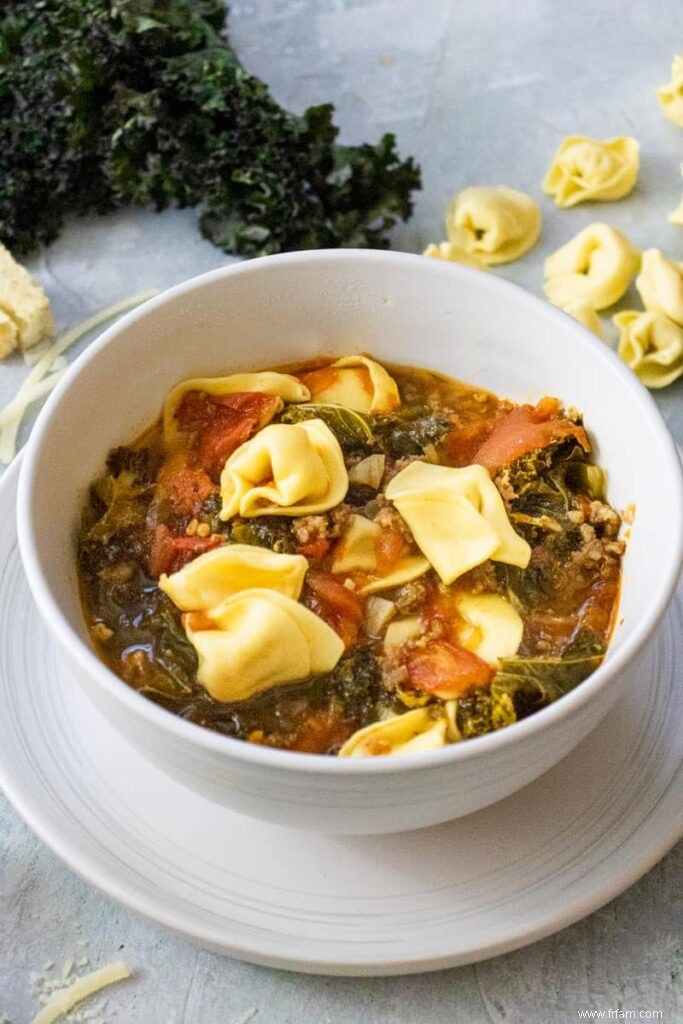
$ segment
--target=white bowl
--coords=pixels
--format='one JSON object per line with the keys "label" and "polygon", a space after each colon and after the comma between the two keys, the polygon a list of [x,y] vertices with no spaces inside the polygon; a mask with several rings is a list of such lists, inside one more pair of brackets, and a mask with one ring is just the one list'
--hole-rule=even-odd
{"label": "white bowl", "polygon": [[[683,493],[677,452],[651,397],[610,351],[570,317],[493,275],[406,254],[344,250],[299,253],[265,258],[217,270],[174,287],[120,320],[82,355],[51,396],[34,429],[22,466],[18,503],[20,547],[27,578],[42,616],[56,638],[63,671],[76,677],[89,697],[136,747],[184,785],[235,810],[286,825],[342,833],[378,833],[411,829],[455,818],[503,798],[549,769],[588,733],[623,692],[624,677],[662,616],[679,574],[683,549]],[[619,622],[605,663],[586,681],[556,703],[513,727],[437,751],[404,757],[347,760],[280,751],[233,740],[181,720],[131,690],[100,661],[89,644],[79,602],[75,556],[75,532],[90,480],[101,471],[106,453],[113,445],[128,442],[158,415],[165,392],[181,378],[272,366],[325,353],[346,353],[365,350],[384,360],[433,368],[522,402],[553,394],[583,411],[599,460],[608,470],[610,500],[618,509],[632,503],[636,510],[625,562]]]}

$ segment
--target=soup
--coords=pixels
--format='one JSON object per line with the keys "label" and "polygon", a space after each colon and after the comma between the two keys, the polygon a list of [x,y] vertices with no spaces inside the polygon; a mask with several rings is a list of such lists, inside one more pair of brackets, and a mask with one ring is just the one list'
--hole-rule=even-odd
{"label": "soup", "polygon": [[562,697],[598,667],[604,657],[616,612],[623,550],[620,515],[606,502],[604,471],[591,460],[591,446],[580,416],[551,397],[523,406],[425,369],[381,365],[368,357],[352,356],[275,370],[183,381],[169,393],[158,421],[132,444],[111,450],[104,475],[92,483],[78,538],[78,567],[84,613],[95,649],[112,671],[147,698],[188,721],[241,740],[294,751],[343,756],[385,755],[430,750],[508,727]]}

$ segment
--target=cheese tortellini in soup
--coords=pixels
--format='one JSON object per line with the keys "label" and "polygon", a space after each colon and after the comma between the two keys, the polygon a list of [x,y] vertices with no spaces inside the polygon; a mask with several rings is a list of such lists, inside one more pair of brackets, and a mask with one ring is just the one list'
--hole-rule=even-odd
{"label": "cheese tortellini in soup", "polygon": [[232,595],[242,590],[256,588],[273,589],[295,600],[299,598],[309,561],[303,556],[278,553],[257,546],[240,544],[227,544],[202,554],[171,575],[161,574],[158,585],[181,611],[208,611]]}
{"label": "cheese tortellini in soup", "polygon": [[[308,389],[295,376],[272,371],[238,373],[224,377],[198,378],[187,379],[175,386],[167,395],[163,410],[163,422],[164,434],[167,441],[172,441],[178,432],[177,412],[186,395],[195,392],[216,396],[245,393],[257,393],[270,395],[281,399],[279,408],[286,402],[297,402],[307,401],[310,396]],[[275,405],[273,415],[279,410]]]}
{"label": "cheese tortellini in soup", "polygon": [[341,447],[333,433],[322,420],[314,419],[295,424],[271,424],[237,449],[228,459],[221,475],[220,484],[222,503],[221,518],[226,521],[239,514],[244,517],[264,515],[302,516],[327,511],[342,502],[348,489],[348,476]]}
{"label": "cheese tortellini in soup", "polygon": [[209,612],[190,613],[183,616],[187,634],[197,653],[199,663],[197,677],[214,699],[225,702],[244,700],[267,689],[306,678],[310,675],[329,672],[335,667],[344,649],[344,643],[333,629],[305,606],[275,590],[257,588],[242,591],[229,597]]}
{"label": "cheese tortellini in soup", "polygon": [[636,281],[636,287],[647,310],[662,314],[678,324],[683,326],[683,264],[669,260],[657,249],[647,249],[643,254],[641,271]]}
{"label": "cheese tortellini in soup", "polygon": [[621,298],[640,265],[640,253],[620,231],[603,223],[595,223],[582,230],[571,240],[545,260],[544,272],[547,279],[544,285],[545,294],[554,305],[564,308],[579,303],[586,303],[597,310],[610,306]]}
{"label": "cheese tortellini in soup", "polygon": [[376,722],[357,731],[344,743],[339,752],[341,757],[381,756],[422,752],[439,749],[446,744],[449,731],[449,719],[444,705],[440,704],[420,708]]}
{"label": "cheese tortellini in soup", "polygon": [[334,574],[359,572],[368,575],[370,579],[355,588],[360,595],[368,594],[398,586],[411,581],[427,572],[429,568],[429,560],[417,554],[404,554],[387,574],[381,575],[378,566],[378,544],[381,534],[381,528],[375,523],[361,515],[352,515],[343,535],[337,545],[331,569]]}
{"label": "cheese tortellini in soup", "polygon": [[658,312],[630,310],[619,313],[613,319],[616,326],[620,328],[621,333],[618,345],[618,354],[648,388],[659,388],[667,386],[683,375],[683,328]]}
{"label": "cheese tortellini in soup", "polygon": [[449,584],[474,567],[489,559],[523,567],[527,567],[531,554],[529,544],[512,528],[502,499],[487,470],[481,465],[453,468],[416,461],[398,473],[389,483],[386,493],[408,525],[416,542],[444,583]]}
{"label": "cheese tortellini in soup", "polygon": [[587,200],[617,200],[628,194],[635,185],[639,169],[639,143],[632,137],[619,137],[604,142],[584,136],[569,136],[564,140],[554,156],[553,162],[543,182],[543,192],[555,197],[556,206],[571,207]]}
{"label": "cheese tortellini in soup", "polygon": [[666,116],[679,127],[683,127],[683,54],[679,53],[673,56],[671,72],[671,81],[666,85],[658,89],[657,93],[661,107]]}
{"label": "cheese tortellini in soup", "polygon": [[515,656],[521,642],[524,627],[522,618],[512,604],[500,595],[492,593],[461,594],[457,601],[457,610],[464,622],[457,631],[458,639],[462,646],[471,651],[490,664],[497,664],[500,659]]}
{"label": "cheese tortellini in soup", "polygon": [[328,366],[310,371],[301,375],[302,382],[310,392],[312,401],[316,403],[336,403],[363,414],[388,412],[400,405],[400,397],[396,383],[387,371],[379,364],[365,356],[348,356],[340,359]]}
{"label": "cheese tortellini in soup", "polygon": [[529,196],[514,189],[503,187],[471,187],[460,192],[450,204],[446,220],[447,233],[450,241],[489,265],[506,263],[516,259],[531,249],[538,239],[541,231],[541,213],[538,204]]}

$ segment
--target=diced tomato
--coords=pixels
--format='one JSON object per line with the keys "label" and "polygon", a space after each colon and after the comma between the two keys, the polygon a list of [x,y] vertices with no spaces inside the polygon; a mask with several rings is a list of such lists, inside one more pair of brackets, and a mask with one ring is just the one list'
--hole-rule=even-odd
{"label": "diced tomato", "polygon": [[357,595],[339,582],[329,573],[318,571],[309,571],[306,577],[308,592],[303,602],[332,627],[342,639],[347,648],[353,646],[358,640],[360,626],[363,620],[363,608]]}
{"label": "diced tomato", "polygon": [[299,728],[289,749],[300,752],[324,754],[332,751],[342,745],[354,732],[354,726],[349,720],[345,718],[340,710],[326,709],[313,712],[307,717]]}
{"label": "diced tomato", "polygon": [[297,548],[298,553],[310,559],[321,559],[328,553],[331,542],[325,538],[320,537],[305,544],[301,545]]}
{"label": "diced tomato", "polygon": [[176,535],[164,524],[157,524],[153,529],[150,542],[148,563],[150,574],[156,579],[163,573],[172,573],[177,571],[194,558],[203,553],[220,545],[222,539],[217,536],[210,536],[205,538],[194,536]]}
{"label": "diced tomato", "polygon": [[377,575],[382,576],[387,575],[394,567],[405,552],[407,546],[404,538],[400,532],[387,527],[378,534],[375,543],[375,552],[377,567]]}
{"label": "diced tomato", "polygon": [[228,457],[242,444],[249,439],[258,428],[270,421],[282,403],[278,397],[260,393],[238,393],[222,395],[210,395],[198,392],[187,392],[176,414],[183,429],[195,432],[195,450],[198,462],[212,478],[217,479]]}
{"label": "diced tomato", "polygon": [[483,465],[492,472],[534,450],[543,448],[554,442],[573,436],[586,452],[590,451],[590,444],[583,428],[568,419],[556,418],[560,403],[554,398],[544,398],[535,407],[524,405],[514,409],[497,422],[490,436],[473,455],[472,462]]}
{"label": "diced tomato", "polygon": [[442,449],[444,460],[448,465],[458,468],[472,464],[476,453],[488,439],[494,431],[496,424],[496,419],[485,419],[474,423],[455,427],[447,433],[442,442]]}
{"label": "diced tomato", "polygon": [[415,649],[408,655],[406,666],[411,687],[449,699],[463,695],[473,687],[485,687],[490,683],[495,671],[493,667],[473,653],[448,640],[439,640],[432,643],[427,647]]}
{"label": "diced tomato", "polygon": [[207,497],[216,491],[216,486],[204,470],[189,463],[188,456],[182,453],[177,453],[166,460],[157,477],[157,482],[162,496],[168,500],[179,514],[196,515]]}

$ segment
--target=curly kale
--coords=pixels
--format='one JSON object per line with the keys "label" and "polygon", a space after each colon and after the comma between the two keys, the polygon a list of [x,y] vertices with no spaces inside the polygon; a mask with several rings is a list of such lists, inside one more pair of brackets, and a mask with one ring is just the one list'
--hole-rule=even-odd
{"label": "curly kale", "polygon": [[265,85],[242,67],[222,31],[226,11],[220,0],[60,0],[7,0],[0,14],[0,240],[19,253],[56,239],[67,217],[93,211],[102,213],[122,205],[200,207],[202,233],[227,251],[249,255],[318,247],[387,245],[387,231],[412,213],[411,193],[420,186],[419,172],[412,160],[399,160],[392,135],[385,135],[376,145],[338,146],[331,105],[311,107],[300,117],[283,110],[271,97]]}

